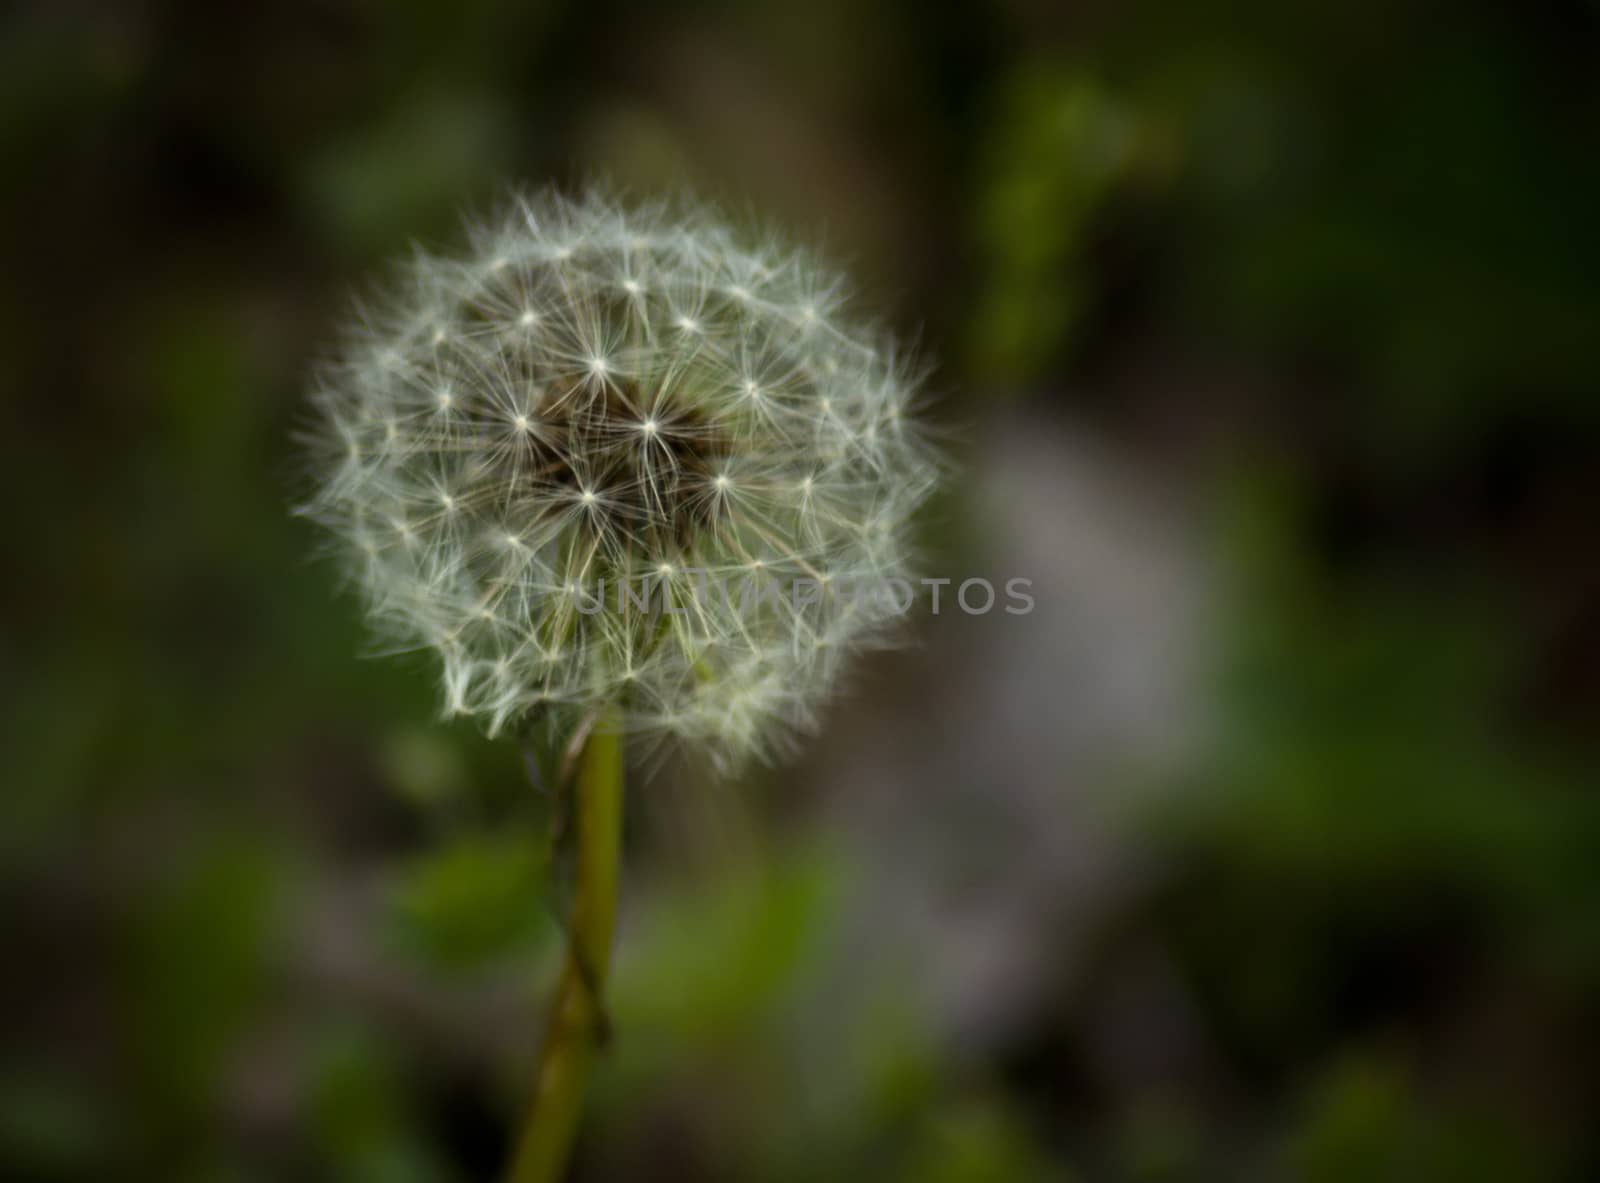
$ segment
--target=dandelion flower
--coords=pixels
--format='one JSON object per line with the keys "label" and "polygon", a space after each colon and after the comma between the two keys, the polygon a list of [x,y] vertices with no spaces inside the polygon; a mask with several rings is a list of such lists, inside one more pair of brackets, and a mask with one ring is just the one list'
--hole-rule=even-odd
{"label": "dandelion flower", "polygon": [[576,719],[613,711],[627,735],[687,738],[730,765],[810,725],[852,651],[884,639],[894,623],[893,597],[859,593],[908,576],[908,522],[935,485],[936,464],[912,411],[916,379],[887,339],[848,317],[842,279],[807,254],[769,242],[747,242],[708,211],[693,207],[625,206],[599,194],[571,200],[546,193],[515,198],[490,220],[474,225],[465,258],[416,253],[390,291],[360,316],[316,381],[313,427],[315,489],[304,510],[330,530],[351,566],[375,630],[396,648],[432,650],[439,662],[444,710],[480,719],[489,733],[543,724],[570,731]]}

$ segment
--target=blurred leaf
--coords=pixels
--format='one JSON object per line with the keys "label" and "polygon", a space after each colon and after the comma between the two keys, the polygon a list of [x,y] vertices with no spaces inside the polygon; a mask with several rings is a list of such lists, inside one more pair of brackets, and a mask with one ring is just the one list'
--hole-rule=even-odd
{"label": "blurred leaf", "polygon": [[1045,1153],[1017,1119],[991,1098],[979,1097],[956,1103],[932,1114],[919,1141],[896,1176],[908,1183],[997,1183],[1002,1180],[1023,1183],[1067,1183],[1076,1176]]}
{"label": "blurred leaf", "polygon": [[387,781],[406,798],[420,805],[444,805],[455,799],[468,785],[468,773],[466,762],[451,733],[435,728],[428,730],[414,730],[394,733],[387,737],[382,750],[382,757]]}
{"label": "blurred leaf", "polygon": [[1127,112],[1087,75],[1070,67],[1033,64],[1008,77],[991,124],[993,138],[984,146],[974,232],[982,253],[984,273],[973,307],[967,350],[975,372],[986,377],[1025,378],[1058,357],[1079,316],[1083,297],[1078,256],[1093,216],[1130,157],[1136,129]]}
{"label": "blurred leaf", "polygon": [[1538,1147],[1498,1115],[1432,1105],[1414,1092],[1404,1072],[1391,1061],[1355,1058],[1339,1065],[1320,1082],[1303,1125],[1291,1138],[1288,1154],[1292,1177],[1311,1183],[1343,1183],[1355,1179],[1380,1183],[1412,1183],[1423,1179],[1491,1183],[1512,1179],[1529,1183],[1556,1178]]}
{"label": "blurred leaf", "polygon": [[393,250],[423,227],[442,228],[457,206],[475,195],[501,171],[507,132],[501,111],[481,97],[466,92],[422,91],[386,112],[382,120],[353,132],[316,157],[303,178],[302,198],[314,222],[346,257],[370,258]]}
{"label": "blurred leaf", "polygon": [[1205,1125],[1197,1113],[1163,1100],[1152,1098],[1139,1101],[1133,1106],[1117,1134],[1117,1154],[1121,1167],[1117,1177],[1149,1183],[1203,1178],[1207,1137]]}
{"label": "blurred leaf", "polygon": [[441,849],[416,858],[399,873],[391,894],[392,929],[395,940],[426,964],[443,970],[467,970],[481,967],[509,954],[526,951],[550,931],[547,860],[541,844],[534,836],[477,834],[455,839]]}
{"label": "blurred leaf", "polygon": [[324,1033],[317,1047],[310,1098],[315,1133],[333,1177],[351,1183],[431,1183],[451,1177],[438,1163],[424,1132],[418,1129],[412,1104],[401,1076],[401,1068],[385,1040],[355,1026],[339,1026]]}
{"label": "blurred leaf", "polygon": [[130,931],[124,1031],[131,1048],[139,1090],[126,1100],[142,1114],[140,1132],[159,1146],[164,1136],[181,1136],[187,1142],[213,1118],[227,1059],[264,994],[270,937],[277,911],[280,868],[258,839],[212,834],[196,845],[195,853],[175,863],[147,898],[138,902]]}
{"label": "blurred leaf", "polygon": [[655,1037],[669,1035],[675,1040],[714,1041],[755,1021],[794,980],[793,975],[822,924],[832,896],[836,870],[829,860],[809,852],[729,871],[726,882],[696,886],[654,902],[648,924],[629,944],[617,973],[615,1008]]}

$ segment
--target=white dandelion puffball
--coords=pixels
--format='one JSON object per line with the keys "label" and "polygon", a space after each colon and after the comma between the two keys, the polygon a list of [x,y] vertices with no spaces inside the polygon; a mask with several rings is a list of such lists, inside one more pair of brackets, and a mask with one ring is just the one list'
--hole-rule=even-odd
{"label": "white dandelion puffball", "polygon": [[908,587],[908,521],[935,485],[936,463],[908,405],[915,383],[888,341],[842,318],[842,280],[802,253],[751,245],[701,209],[631,208],[594,194],[573,202],[548,193],[518,198],[473,232],[467,259],[418,254],[378,310],[365,312],[319,375],[313,398],[314,492],[304,511],[331,529],[352,564],[373,624],[393,646],[437,652],[447,713],[479,716],[490,733],[614,710],[628,733],[698,740],[727,764],[809,725],[851,650],[884,639],[906,600],[884,589]]}

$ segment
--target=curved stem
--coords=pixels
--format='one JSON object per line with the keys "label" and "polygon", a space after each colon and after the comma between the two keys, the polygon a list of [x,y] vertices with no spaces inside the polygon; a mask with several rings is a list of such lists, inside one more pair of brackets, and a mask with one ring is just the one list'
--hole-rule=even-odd
{"label": "curved stem", "polygon": [[577,848],[573,905],[565,959],[535,1083],[533,1097],[507,1183],[554,1183],[562,1177],[577,1130],[590,1063],[605,1036],[606,1024],[602,994],[609,966],[617,904],[623,807],[624,768],[621,730],[609,714],[595,724],[579,757],[574,795]]}

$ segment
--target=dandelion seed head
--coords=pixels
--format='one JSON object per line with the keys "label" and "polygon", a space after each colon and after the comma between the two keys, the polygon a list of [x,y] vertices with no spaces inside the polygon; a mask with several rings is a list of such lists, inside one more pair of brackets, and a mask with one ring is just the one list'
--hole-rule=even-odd
{"label": "dandelion seed head", "polygon": [[[847,316],[841,279],[802,251],[754,250],[713,214],[693,207],[626,207],[598,194],[571,200],[548,193],[522,196],[472,230],[468,258],[416,255],[375,312],[349,328],[312,393],[315,488],[304,507],[349,558],[372,624],[388,643],[437,652],[445,713],[478,718],[489,731],[547,724],[561,733],[586,713],[614,705],[630,733],[700,742],[728,766],[810,726],[844,666],[840,652],[881,643],[897,621],[876,599],[766,593],[747,606],[738,579],[805,579],[821,588],[907,577],[910,517],[935,486],[938,464],[907,407],[917,382],[893,344]],[[733,581],[680,614],[661,616],[660,592],[688,595],[697,571]],[[616,594],[619,583],[639,594],[641,578],[658,590],[652,609]]]}

